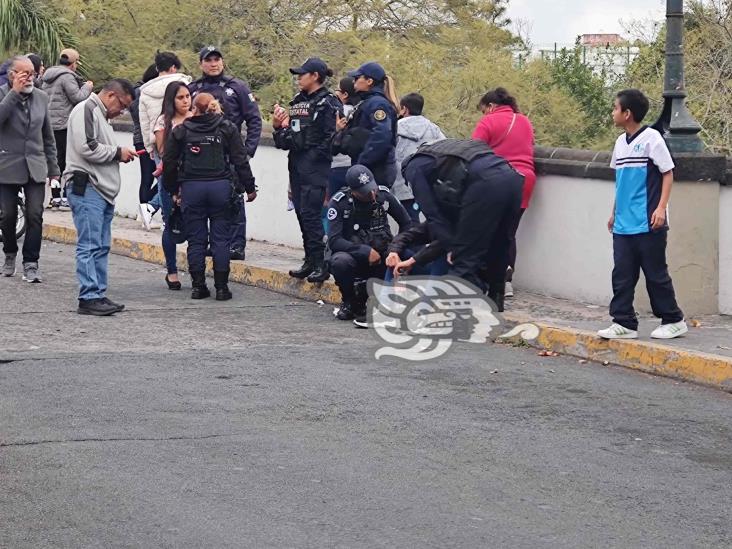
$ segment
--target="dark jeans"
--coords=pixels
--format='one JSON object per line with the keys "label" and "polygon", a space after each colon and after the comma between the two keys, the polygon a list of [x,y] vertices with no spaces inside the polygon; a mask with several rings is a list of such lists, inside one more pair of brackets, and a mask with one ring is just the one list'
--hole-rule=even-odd
{"label": "dark jeans", "polygon": [[324,238],[324,229],[321,218],[322,207],[324,202],[330,167],[327,161],[318,163],[304,162],[298,162],[297,158],[291,157],[289,164],[290,174],[290,186],[292,194],[292,199],[303,239],[303,245],[306,256],[316,261],[322,261],[325,249]]}
{"label": "dark jeans", "polygon": [[638,321],[633,305],[635,291],[641,268],[646,279],[646,286],[654,315],[662,320],[663,324],[679,322],[684,318],[683,313],[678,306],[671,278],[669,274],[666,259],[667,230],[635,235],[613,235],[614,268],[612,273],[613,297],[610,306],[610,313],[614,322],[631,330],[638,330]]}
{"label": "dark jeans", "polygon": [[355,298],[354,284],[357,279],[361,279],[366,280],[370,278],[384,278],[386,268],[383,261],[376,265],[360,266],[354,257],[350,254],[346,252],[336,252],[331,257],[329,263],[329,270],[334,277],[337,285],[340,291],[344,302],[350,302]]}
{"label": "dark jeans", "polygon": [[508,167],[493,171],[488,175],[476,178],[469,183],[462,198],[461,208],[454,238],[453,253],[453,263],[449,274],[465,279],[485,292],[487,283],[492,291],[500,291],[504,284],[509,260],[510,241],[520,210],[523,185],[523,176]]}
{"label": "dark jeans", "polygon": [[[153,187],[155,179],[153,175],[156,168],[154,160],[150,157],[149,153],[145,152],[139,155],[140,173],[139,200],[140,204],[145,204],[154,199],[158,191],[156,187]],[[144,150],[145,146],[141,143],[134,144],[135,150]]]}
{"label": "dark jeans", "polygon": [[205,271],[205,260],[207,246],[210,242],[215,271],[228,271],[230,262],[230,204],[231,184],[230,180],[216,180],[214,181],[183,181],[181,190],[182,210],[188,241],[187,255],[190,273]]}
{"label": "dark jeans", "polygon": [[158,180],[158,193],[161,209],[161,213],[164,224],[164,228],[162,232],[162,246],[165,258],[167,271],[168,274],[175,274],[178,272],[177,267],[177,246],[171,232],[171,228],[169,223],[169,219],[173,209],[173,204],[172,197],[169,192],[164,189],[162,175]]}
{"label": "dark jeans", "polygon": [[0,227],[3,238],[3,250],[6,255],[17,254],[18,246],[16,235],[18,196],[20,189],[24,190],[27,226],[23,246],[23,263],[35,262],[39,260],[42,237],[43,209],[43,203],[45,196],[45,184],[30,181],[26,184],[21,186],[17,185],[0,184],[0,209],[2,213]]}
{"label": "dark jeans", "polygon": [[[61,174],[65,172],[66,160],[67,136],[67,129],[53,130],[57,151],[57,161]],[[66,196],[66,191],[60,188],[56,189],[52,188],[51,191],[52,198],[56,199],[61,198],[63,191],[63,196]]]}
{"label": "dark jeans", "polygon": [[522,208],[519,213],[515,221],[515,225],[511,235],[509,247],[509,256],[508,265],[511,269],[506,271],[506,282],[512,282],[512,278],[515,271],[515,266],[517,255],[517,251],[516,234],[520,224],[522,217],[526,210],[525,208]]}

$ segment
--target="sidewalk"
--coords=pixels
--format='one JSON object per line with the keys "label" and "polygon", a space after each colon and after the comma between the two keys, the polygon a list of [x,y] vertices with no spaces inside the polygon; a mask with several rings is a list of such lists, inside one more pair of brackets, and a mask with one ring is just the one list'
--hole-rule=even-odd
{"label": "sidewalk", "polygon": [[[609,323],[606,306],[578,303],[530,294],[518,288],[515,299],[507,300],[505,319],[512,323],[532,322],[540,328],[540,336],[532,343],[542,348],[588,360],[619,365],[646,372],[709,385],[732,392],[732,316],[711,315],[689,319],[690,333],[685,337],[661,343],[650,339],[649,334],[659,321],[648,316],[641,319],[641,339],[606,342],[595,336],[595,331]],[[251,240],[247,245],[247,262],[232,262],[231,275],[232,280],[312,301],[321,300],[330,303],[339,303],[340,295],[332,279],[322,285],[313,285],[289,277],[286,271],[302,262],[302,251],[284,246]],[[164,265],[159,229],[147,232],[134,220],[116,217],[113,224],[113,253]],[[44,237],[55,242],[72,243],[76,240],[70,212],[45,212]],[[179,265],[185,266],[185,246],[179,246]]]}

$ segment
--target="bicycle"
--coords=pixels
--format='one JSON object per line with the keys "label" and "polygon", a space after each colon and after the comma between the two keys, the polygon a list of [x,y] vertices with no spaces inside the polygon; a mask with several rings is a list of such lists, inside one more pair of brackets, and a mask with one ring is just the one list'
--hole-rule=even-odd
{"label": "bicycle", "polygon": [[[24,234],[26,230],[27,226],[27,222],[25,212],[25,205],[23,191],[21,190],[18,195],[17,203],[17,207],[18,213],[16,224],[16,239],[20,239]],[[3,237],[2,232],[0,229],[0,242],[3,242]],[[0,220],[2,217],[2,211],[0,211]]]}

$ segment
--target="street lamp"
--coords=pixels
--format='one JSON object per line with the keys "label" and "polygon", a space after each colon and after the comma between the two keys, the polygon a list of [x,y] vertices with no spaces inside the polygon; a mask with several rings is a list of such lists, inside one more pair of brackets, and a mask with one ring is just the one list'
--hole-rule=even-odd
{"label": "street lamp", "polygon": [[699,136],[701,127],[688,110],[685,103],[686,94],[684,84],[683,27],[683,0],[667,0],[666,22],[667,21],[666,35],[664,89],[664,106],[660,117],[654,126],[662,132],[672,152],[700,152],[704,150],[704,145]]}

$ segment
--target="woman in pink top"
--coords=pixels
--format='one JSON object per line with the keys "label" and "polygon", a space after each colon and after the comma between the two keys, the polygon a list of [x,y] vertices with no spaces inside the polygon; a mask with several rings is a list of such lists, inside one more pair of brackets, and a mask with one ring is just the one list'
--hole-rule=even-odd
{"label": "woman in pink top", "polygon": [[509,266],[507,271],[505,297],[513,297],[512,276],[515,268],[516,254],[516,241],[515,236],[521,217],[529,204],[536,180],[534,165],[534,132],[532,124],[526,116],[520,113],[516,100],[503,88],[499,87],[486,93],[479,102],[479,108],[484,115],[478,122],[472,135],[473,139],[484,141],[500,156],[509,162],[513,168],[525,177],[521,210],[512,234],[509,256]]}

